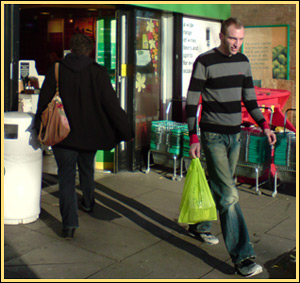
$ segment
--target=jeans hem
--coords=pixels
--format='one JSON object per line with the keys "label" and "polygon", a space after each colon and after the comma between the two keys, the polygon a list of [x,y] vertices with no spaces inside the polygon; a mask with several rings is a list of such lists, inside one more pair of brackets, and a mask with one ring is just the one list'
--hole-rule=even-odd
{"label": "jeans hem", "polygon": [[189,226],[189,230],[193,232],[200,233],[210,233],[210,230],[201,231],[197,231],[199,230],[193,228],[193,226],[192,228],[190,224]]}
{"label": "jeans hem", "polygon": [[256,255],[254,255],[244,258],[243,259],[233,263],[236,265],[248,259],[255,259],[256,257]]}
{"label": "jeans hem", "polygon": [[63,227],[63,229],[74,229],[72,228],[76,229],[80,227],[78,226],[66,226],[68,227]]}

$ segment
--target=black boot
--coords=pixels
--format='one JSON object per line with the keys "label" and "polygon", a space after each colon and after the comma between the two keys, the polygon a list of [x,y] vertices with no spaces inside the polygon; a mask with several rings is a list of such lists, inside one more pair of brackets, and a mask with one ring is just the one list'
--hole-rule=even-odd
{"label": "black boot", "polygon": [[89,207],[86,206],[84,200],[82,199],[81,203],[81,207],[83,211],[88,213],[93,212],[93,210],[95,203],[95,199],[93,198],[91,206]]}
{"label": "black boot", "polygon": [[64,228],[62,231],[62,237],[66,239],[73,239],[75,231],[75,228]]}

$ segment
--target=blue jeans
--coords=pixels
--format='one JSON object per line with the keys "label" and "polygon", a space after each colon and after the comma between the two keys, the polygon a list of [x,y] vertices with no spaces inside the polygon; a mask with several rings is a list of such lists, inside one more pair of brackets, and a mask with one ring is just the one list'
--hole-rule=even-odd
{"label": "blue jeans", "polygon": [[[237,189],[235,185],[234,174],[236,166],[238,161],[240,149],[240,133],[236,134],[228,135],[209,132],[201,132],[201,145],[206,158],[207,167],[210,186],[219,214],[221,224],[222,232],[226,247],[234,264],[238,263],[248,258],[254,258],[255,254],[253,247],[250,241],[247,228],[239,203],[239,197]],[[211,227],[211,222],[204,222],[196,224],[193,228],[199,232],[209,232]]]}
{"label": "blue jeans", "polygon": [[52,147],[58,168],[59,188],[59,203],[62,220],[63,228],[76,228],[79,226],[78,221],[78,209],[77,198],[75,189],[76,167],[78,164],[80,186],[83,196],[84,202],[87,207],[91,206],[93,201],[94,187],[94,160],[96,151],[85,151],[54,146]]}

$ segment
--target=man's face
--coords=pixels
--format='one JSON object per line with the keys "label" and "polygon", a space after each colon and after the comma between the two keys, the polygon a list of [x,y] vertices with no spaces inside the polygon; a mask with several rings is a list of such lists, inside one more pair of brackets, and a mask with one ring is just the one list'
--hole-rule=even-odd
{"label": "man's face", "polygon": [[221,33],[220,34],[220,35],[222,50],[229,56],[237,54],[243,42],[244,36],[244,28],[237,29],[235,25],[230,25],[227,30],[227,34],[225,35]]}

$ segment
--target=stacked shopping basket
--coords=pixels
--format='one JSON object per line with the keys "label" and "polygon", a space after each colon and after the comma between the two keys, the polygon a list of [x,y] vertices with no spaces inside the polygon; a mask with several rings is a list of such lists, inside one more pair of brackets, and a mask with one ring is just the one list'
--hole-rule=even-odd
{"label": "stacked shopping basket", "polygon": [[[259,186],[268,181],[270,181],[270,177],[272,157],[272,146],[268,143],[268,138],[261,129],[253,125],[249,127],[242,128],[241,135],[241,145],[239,159],[236,168],[235,175],[238,177],[243,177],[248,178],[255,179],[256,187],[256,193],[260,195],[261,193],[259,189]],[[273,113],[273,108],[261,106],[260,108],[270,111],[270,126],[272,125]],[[268,178],[259,183],[259,178],[261,177],[265,178],[266,174],[268,174]]]}
{"label": "stacked shopping basket", "polygon": [[190,139],[189,136],[189,132],[188,130],[184,132],[183,135],[183,157],[189,157],[189,151],[190,147],[189,143]]}
{"label": "stacked shopping basket", "polygon": [[[285,116],[284,126],[284,132],[276,134],[277,140],[274,151],[274,162],[276,169],[274,180],[274,190],[272,196],[276,196],[277,192],[277,178],[279,178],[281,182],[296,182],[296,134],[293,132],[286,132],[285,128],[286,126],[286,118]],[[295,109],[288,109],[285,115],[287,117],[287,112],[291,110],[295,111]]]}
{"label": "stacked shopping basket", "polygon": [[256,192],[260,195],[259,186],[259,178],[266,174],[270,172],[271,160],[271,147],[269,144],[267,136],[258,128],[252,127],[247,128],[243,128],[241,132],[241,145],[239,159],[237,165],[235,174],[237,177],[241,177],[254,178],[256,181]]}
{"label": "stacked shopping basket", "polygon": [[183,146],[182,147],[183,141],[183,133],[187,130],[187,125],[183,123],[174,122],[174,121],[163,120],[161,121],[152,121],[151,128],[151,132],[150,149],[162,152],[178,155],[182,154]]}
{"label": "stacked shopping basket", "polygon": [[151,132],[150,149],[148,153],[148,166],[146,172],[147,174],[150,169],[150,154],[152,153],[154,164],[162,165],[174,169],[173,179],[176,179],[176,169],[180,166],[178,159],[182,156],[183,150],[183,133],[187,131],[187,124],[183,123],[179,123],[174,121],[164,120],[159,121],[152,121],[151,128]]}
{"label": "stacked shopping basket", "polygon": [[291,166],[295,167],[296,161],[296,136],[294,132],[290,132],[288,133],[281,133],[277,135],[277,142],[275,148],[274,160],[274,164],[280,166]]}

